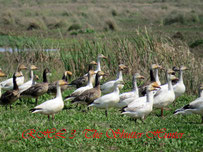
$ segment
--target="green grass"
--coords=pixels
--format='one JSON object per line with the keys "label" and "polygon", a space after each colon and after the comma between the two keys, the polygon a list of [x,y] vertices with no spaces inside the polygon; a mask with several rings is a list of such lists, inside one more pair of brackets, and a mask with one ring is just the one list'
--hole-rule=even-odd
{"label": "green grass", "polygon": [[[29,112],[29,109],[34,107],[33,103],[25,101],[21,103],[18,101],[12,110],[8,109],[7,112],[3,106],[0,112],[0,127],[1,125],[0,134],[0,143],[1,151],[70,151],[68,150],[77,151],[110,151],[114,150],[119,151],[189,151],[202,151],[202,124],[200,124],[200,117],[196,115],[191,115],[183,116],[179,115],[175,116],[172,113],[176,108],[170,105],[171,110],[165,111],[163,119],[155,115],[161,111],[155,109],[146,119],[144,125],[139,119],[136,124],[126,116],[122,116],[118,110],[114,109],[110,109],[108,118],[105,117],[104,110],[95,108],[87,113],[83,112],[77,108],[70,109],[66,109],[56,114],[54,121],[48,121],[47,116],[39,114],[33,114]],[[22,138],[23,131],[29,129],[34,129],[37,131],[46,131],[55,127],[57,133],[61,129],[66,129],[67,133],[63,135],[66,138],[52,139],[48,138],[48,136],[42,139],[34,138],[30,137],[27,139]],[[159,139],[157,136],[152,139],[147,138],[146,133],[149,131],[156,131],[161,129],[166,128],[166,133],[174,133],[172,132],[184,133],[181,139]],[[123,138],[115,139],[107,138],[106,133],[109,129],[116,131],[121,130],[119,131],[132,132],[143,133],[142,138],[132,139]],[[96,129],[98,133],[103,133],[100,139],[86,139],[84,134],[82,132],[86,129]],[[178,99],[176,107],[180,107],[192,101],[196,97],[184,95]],[[40,99],[40,103],[52,97],[47,95]],[[75,136],[72,140],[68,137],[72,137],[71,132],[72,130],[76,130]],[[63,95],[67,95],[71,91],[66,91]],[[87,135],[92,136],[89,132]],[[66,103],[69,108],[70,105]],[[113,136],[110,132],[109,135]]]}

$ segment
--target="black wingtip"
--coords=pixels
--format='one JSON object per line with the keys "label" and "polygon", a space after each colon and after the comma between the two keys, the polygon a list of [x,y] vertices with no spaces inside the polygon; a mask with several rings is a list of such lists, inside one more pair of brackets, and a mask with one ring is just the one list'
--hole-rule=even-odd
{"label": "black wingtip", "polygon": [[127,108],[127,106],[124,107],[118,111],[122,112],[120,113],[125,112],[125,108]]}
{"label": "black wingtip", "polygon": [[30,112],[34,112],[36,110],[41,110],[43,108],[34,108],[29,110]]}

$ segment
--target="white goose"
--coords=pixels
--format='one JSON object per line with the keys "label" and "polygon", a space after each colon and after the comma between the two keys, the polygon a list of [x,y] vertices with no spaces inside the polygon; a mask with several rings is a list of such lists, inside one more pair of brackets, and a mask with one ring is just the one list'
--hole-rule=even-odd
{"label": "white goose", "polygon": [[74,99],[76,97],[83,93],[83,92],[92,88],[93,88],[93,84],[92,83],[93,75],[96,73],[92,70],[91,69],[88,73],[88,84],[86,86],[82,87],[81,87],[77,89],[70,95],[66,97],[65,96],[65,101]]}
{"label": "white goose", "polygon": [[[0,68],[0,77],[6,77],[6,75]],[[1,88],[1,84],[0,86],[0,98],[2,94]]]}
{"label": "white goose", "polygon": [[87,107],[95,106],[94,107],[105,109],[105,112],[107,118],[107,113],[108,109],[115,106],[115,104],[119,102],[119,91],[120,93],[118,85],[123,82],[120,80],[114,83],[114,91],[111,93],[105,95],[97,99],[91,104]]}
{"label": "white goose", "polygon": [[163,116],[163,108],[166,107],[172,103],[175,99],[175,94],[173,89],[172,82],[170,81],[177,79],[174,75],[171,75],[175,72],[173,70],[169,69],[166,74],[167,76],[168,87],[167,89],[163,88],[162,88],[158,91],[157,92],[154,97],[154,102],[153,106],[156,108],[160,108],[161,110],[161,116]]}
{"label": "white goose", "polygon": [[119,102],[114,106],[117,108],[122,108],[126,106],[132,101],[135,99],[139,98],[139,90],[137,84],[137,79],[143,79],[145,78],[138,73],[135,73],[133,76],[133,89],[132,91],[123,93],[119,95],[120,99]]}
{"label": "white goose", "polygon": [[[2,89],[7,90],[11,90],[13,87],[13,78],[9,78],[11,79],[8,79],[0,83]],[[21,77],[17,77],[16,81],[18,86],[22,85],[24,82],[24,77],[21,71],[22,70],[26,70],[27,68],[27,66],[26,68],[23,64],[18,67],[18,72],[20,72],[22,76]]]}
{"label": "white goose", "polygon": [[174,85],[173,86],[174,91],[175,95],[175,99],[176,98],[180,96],[184,93],[185,93],[186,88],[185,87],[183,80],[183,71],[188,69],[186,68],[188,67],[182,66],[178,69],[179,73],[179,81]]}
{"label": "white goose", "polygon": [[161,83],[159,79],[158,70],[163,68],[161,66],[157,64],[153,64],[152,67],[152,69],[156,69],[154,70],[155,74],[155,81],[159,84],[157,85],[161,85]]}
{"label": "white goose", "polygon": [[203,84],[201,84],[200,89],[199,96],[200,97],[190,103],[186,105],[181,108],[176,110],[174,113],[175,115],[178,114],[197,114],[201,115],[202,121],[203,124]]}
{"label": "white goose", "polygon": [[[121,64],[119,66],[119,70],[117,75],[117,79],[115,80],[110,81],[105,83],[102,85],[101,86],[101,90],[103,94],[106,94],[112,92],[114,89],[114,84],[117,82],[122,82],[120,81],[124,82],[123,81],[122,71],[127,68],[125,65]],[[119,89],[122,89],[124,85],[122,84],[120,84],[118,85]]]}
{"label": "white goose", "polygon": [[57,93],[56,98],[49,100],[41,104],[30,110],[31,111],[33,112],[31,113],[39,113],[43,114],[48,115],[48,120],[49,118],[49,116],[52,115],[52,119],[54,119],[54,114],[62,110],[64,106],[64,103],[62,97],[61,90],[60,86],[67,85],[69,84],[67,82],[63,80],[59,80],[57,83]]}
{"label": "white goose", "polygon": [[132,106],[125,108],[123,112],[121,113],[127,115],[131,117],[135,118],[135,123],[136,121],[136,120],[140,118],[142,122],[143,120],[146,116],[152,112],[153,106],[154,95],[153,91],[157,89],[154,88],[160,88],[160,86],[156,83],[158,82],[154,82],[152,83],[148,86],[147,87],[147,91],[146,89],[147,95],[146,93],[145,101],[143,102],[139,102],[138,104],[134,104],[134,106]]}
{"label": "white goose", "polygon": [[[95,71],[95,73],[99,72],[97,71],[102,71],[101,68],[101,59],[107,59],[107,57],[102,54],[99,54],[97,58],[97,67]],[[93,84],[95,81],[96,75],[96,73],[93,77],[92,82]],[[103,77],[102,76],[98,79],[101,80]],[[85,76],[89,75],[88,74],[88,73],[84,75]]]}
{"label": "white goose", "polygon": [[26,90],[30,88],[31,86],[35,84],[34,76],[33,71],[33,70],[37,70],[38,69],[35,65],[31,65],[30,68],[30,75],[31,79],[25,83],[20,86],[19,87],[20,93],[21,93]]}

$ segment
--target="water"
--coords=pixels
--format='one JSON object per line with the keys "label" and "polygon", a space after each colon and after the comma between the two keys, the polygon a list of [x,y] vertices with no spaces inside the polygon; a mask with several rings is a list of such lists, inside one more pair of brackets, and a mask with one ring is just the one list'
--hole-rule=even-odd
{"label": "water", "polygon": [[[27,48],[23,49],[11,48],[4,48],[0,47],[0,52],[9,52],[14,53],[12,52],[26,51],[31,51],[36,49],[25,49]],[[42,49],[42,51],[50,52],[51,51],[58,51],[58,49]]]}

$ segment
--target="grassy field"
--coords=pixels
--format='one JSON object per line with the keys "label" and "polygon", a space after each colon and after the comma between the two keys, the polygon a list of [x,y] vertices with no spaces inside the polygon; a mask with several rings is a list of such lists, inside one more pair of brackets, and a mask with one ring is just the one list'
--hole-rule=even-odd
{"label": "grassy field", "polygon": [[[0,141],[1,151],[65,151],[69,150],[78,151],[128,151],[183,151],[202,151],[202,124],[200,124],[200,117],[195,115],[181,116],[182,115],[175,116],[172,114],[175,109],[172,105],[168,108],[172,109],[164,112],[165,117],[161,118],[156,115],[161,113],[159,110],[155,110],[146,119],[144,125],[140,120],[136,124],[127,117],[122,115],[117,109],[110,109],[108,118],[105,117],[104,110],[96,109],[96,108],[88,112],[83,112],[77,108],[70,109],[66,109],[58,113],[55,117],[55,121],[48,121],[47,116],[38,114],[31,114],[28,110],[34,106],[31,100],[25,100],[22,103],[18,102],[12,110],[6,110],[2,107],[0,116],[1,128],[0,133],[1,137]],[[184,133],[181,139],[171,138],[160,139],[157,135],[151,139],[146,136],[146,134],[152,138],[152,134],[148,133],[148,131],[156,131],[161,129],[166,127],[166,133]],[[47,134],[43,139],[38,139],[36,134],[39,130],[43,132],[53,128],[56,128],[56,133],[62,129],[66,129],[67,133],[60,135],[66,138],[50,139]],[[119,128],[121,133],[124,131],[130,133],[135,132],[144,134],[139,138],[130,138],[132,139],[125,138],[111,139],[107,137],[106,132],[108,132],[109,137],[114,137],[109,128],[117,132]],[[96,129],[98,133],[103,133],[99,139],[93,137],[89,139],[85,138],[85,133],[82,132],[86,129]],[[176,107],[179,107],[189,102],[196,97],[184,95],[178,99]],[[32,135],[36,138],[26,135],[28,129],[35,129],[36,133]],[[41,102],[51,97],[46,96],[40,100]],[[93,136],[92,132],[87,133],[87,137]],[[72,130],[77,130],[73,136],[72,134]],[[66,102],[66,108],[71,106]],[[23,139],[22,134],[29,139]],[[43,136],[42,133],[38,133],[39,137]],[[54,137],[54,133],[49,136]],[[160,133],[160,137],[164,136]],[[68,138],[74,136],[73,139]],[[71,92],[67,91],[64,94]]]}
{"label": "grassy field", "polygon": [[[184,73],[184,80],[187,89],[185,94],[177,100],[176,107],[170,106],[170,110],[166,110],[164,119],[157,116],[161,111],[155,110],[146,118],[144,125],[140,120],[136,124],[126,116],[122,116],[118,109],[110,109],[108,118],[105,117],[104,110],[94,109],[88,112],[84,112],[73,105],[66,103],[65,109],[57,114],[54,121],[48,121],[46,116],[38,114],[33,114],[28,110],[34,107],[34,100],[30,99],[16,102],[11,110],[0,106],[0,151],[67,151],[71,150],[76,151],[203,151],[201,118],[196,115],[180,116],[182,115],[173,116],[174,110],[192,101],[196,98],[199,84],[203,82],[203,16],[202,12],[203,8],[203,4],[201,0],[118,0],[61,0],[53,1],[39,0],[35,1],[25,0],[0,0],[0,48],[10,48],[13,52],[0,52],[0,67],[7,74],[7,78],[11,77],[17,66],[21,63],[28,65],[34,64],[40,69],[36,72],[42,81],[42,71],[46,66],[51,70],[52,76],[48,78],[50,82],[61,78],[64,70],[69,70],[73,72],[72,80],[86,73],[87,71],[87,64],[91,61],[96,59],[100,52],[109,58],[106,60],[102,61],[102,70],[109,75],[101,83],[115,79],[118,64],[122,63],[128,66],[128,70],[124,74],[125,87],[121,92],[129,91],[132,86],[131,81],[133,72],[138,72],[146,77],[145,80],[149,78],[149,69],[152,63],[158,63],[167,68],[184,65],[190,69]],[[55,128],[57,133],[62,129],[66,129],[67,133],[63,135],[66,138],[52,139],[47,136],[41,139],[37,138],[37,134],[33,134],[34,138],[30,136],[27,140],[22,137],[23,131],[30,129],[43,132]],[[184,133],[181,139],[160,139],[157,135],[150,140],[146,135],[149,131],[156,131],[164,128],[166,128],[166,133]],[[131,139],[125,138],[111,139],[106,136],[106,132],[113,136],[109,129],[116,131],[134,132],[143,133],[141,138]],[[86,139],[83,131],[86,129],[96,129],[98,133],[103,133],[100,138],[96,138]],[[40,97],[39,104],[53,97],[47,95]],[[163,84],[165,81],[165,76],[163,71],[159,73]],[[63,96],[69,95],[74,89],[72,88],[63,93]],[[72,130],[76,130],[75,137],[70,140]],[[58,51],[42,51],[46,49],[54,49]],[[28,71],[24,71],[27,80]],[[90,131],[86,136],[91,136]],[[143,83],[139,81],[139,86]]]}

